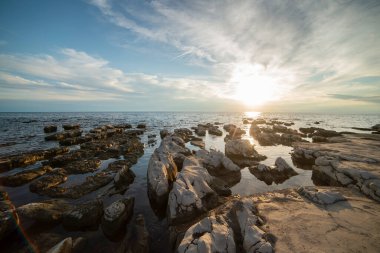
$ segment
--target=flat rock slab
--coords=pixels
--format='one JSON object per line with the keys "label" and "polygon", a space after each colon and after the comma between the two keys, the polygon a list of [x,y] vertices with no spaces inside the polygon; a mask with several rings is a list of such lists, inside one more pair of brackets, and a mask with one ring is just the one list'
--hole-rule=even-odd
{"label": "flat rock slab", "polygon": [[266,219],[265,229],[276,236],[275,252],[377,252],[380,247],[380,204],[351,189],[336,187],[305,187],[298,191],[294,189],[285,190],[277,192],[263,194],[252,197],[258,211]]}

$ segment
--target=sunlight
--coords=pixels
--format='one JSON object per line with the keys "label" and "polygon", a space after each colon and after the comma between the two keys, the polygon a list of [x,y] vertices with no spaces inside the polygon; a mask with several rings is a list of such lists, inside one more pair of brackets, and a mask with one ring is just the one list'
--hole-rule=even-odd
{"label": "sunlight", "polygon": [[272,77],[268,75],[263,67],[259,65],[245,64],[239,64],[234,70],[230,81],[236,88],[234,99],[238,100],[249,106],[253,106],[262,105],[271,100],[275,99],[276,89],[278,85]]}

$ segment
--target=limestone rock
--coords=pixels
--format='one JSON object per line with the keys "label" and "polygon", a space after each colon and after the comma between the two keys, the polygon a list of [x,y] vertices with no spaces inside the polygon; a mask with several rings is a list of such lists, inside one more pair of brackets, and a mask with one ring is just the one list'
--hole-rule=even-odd
{"label": "limestone rock", "polygon": [[225,148],[225,152],[226,156],[230,158],[233,162],[242,167],[246,166],[250,166],[254,164],[258,161],[260,161],[266,159],[266,157],[262,155],[258,154],[258,153],[254,148],[252,144],[250,144],[249,140],[231,140],[226,143]]}
{"label": "limestone rock", "polygon": [[25,184],[49,172],[53,171],[53,169],[49,166],[41,166],[43,167],[38,167],[38,168],[20,172],[13,175],[2,177],[0,179],[0,185],[15,187],[18,186]]}
{"label": "limestone rock", "polygon": [[38,222],[52,223],[53,222],[59,222],[62,220],[64,212],[71,210],[72,206],[67,203],[68,202],[57,200],[48,200],[41,202],[31,203],[21,206],[17,208],[17,212],[22,218],[26,218],[31,219]]}

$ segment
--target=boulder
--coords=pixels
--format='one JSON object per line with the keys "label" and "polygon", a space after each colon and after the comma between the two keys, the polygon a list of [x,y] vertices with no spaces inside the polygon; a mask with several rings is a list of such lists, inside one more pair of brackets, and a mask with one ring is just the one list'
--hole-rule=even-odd
{"label": "boulder", "polygon": [[161,139],[163,139],[167,136],[169,135],[169,131],[165,129],[164,130],[160,130],[160,135]]}
{"label": "boulder", "polygon": [[380,124],[377,124],[373,126],[370,128],[375,131],[380,131]]}
{"label": "boulder", "polygon": [[223,134],[224,133],[220,130],[219,130],[217,126],[213,126],[209,128],[208,129],[208,133],[212,135],[218,136],[222,136]]}
{"label": "boulder", "polygon": [[205,147],[205,143],[202,141],[197,140],[193,140],[189,143],[192,143],[190,144],[198,147],[202,149],[206,148]]}
{"label": "boulder", "polygon": [[223,126],[223,129],[228,132],[232,131],[233,130],[236,128],[236,125],[232,124],[227,124]]}
{"label": "boulder", "polygon": [[195,127],[195,133],[199,136],[205,136],[206,134],[206,132],[207,128],[201,125],[198,125],[196,129]]}
{"label": "boulder", "polygon": [[70,138],[78,137],[82,135],[82,131],[79,129],[75,129],[73,130],[61,132],[46,136],[45,139],[47,141],[60,141],[65,139]]}
{"label": "boulder", "polygon": [[179,128],[174,130],[174,134],[179,137],[186,142],[190,141],[192,134],[193,134],[191,130],[186,128]]}
{"label": "boulder", "polygon": [[145,129],[146,128],[146,124],[144,123],[139,123],[137,126],[138,129]]}
{"label": "boulder", "polygon": [[63,129],[66,130],[71,130],[80,129],[80,125],[78,124],[66,124],[62,125]]}
{"label": "boulder", "polygon": [[102,229],[104,233],[107,237],[112,238],[116,236],[120,232],[126,229],[126,225],[129,218],[132,216],[134,204],[134,198],[125,198],[114,202],[104,209],[104,213],[101,224]]}
{"label": "boulder", "polygon": [[18,207],[17,210],[18,215],[22,218],[26,218],[34,220],[34,221],[46,223],[61,222],[65,212],[71,210],[72,206],[67,203],[67,202],[59,200],[48,200],[41,202],[31,203]]}
{"label": "boulder", "polygon": [[67,175],[66,175],[64,170],[58,169],[60,170],[55,170],[54,173],[49,174],[43,177],[41,177],[33,181],[29,186],[30,191],[36,193],[40,194],[44,194],[44,192],[50,188],[57,186],[62,183],[64,183],[67,179]]}
{"label": "boulder", "polygon": [[126,236],[123,240],[123,241],[117,250],[117,253],[148,253],[149,251],[149,234],[146,228],[144,218],[142,214],[138,214],[135,219],[130,229],[128,229],[128,232]]}

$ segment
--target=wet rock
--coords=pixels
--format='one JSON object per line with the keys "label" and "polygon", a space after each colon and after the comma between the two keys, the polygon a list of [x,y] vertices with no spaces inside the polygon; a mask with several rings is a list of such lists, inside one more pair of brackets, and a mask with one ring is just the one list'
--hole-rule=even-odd
{"label": "wet rock", "polygon": [[61,155],[58,155],[54,157],[44,164],[47,164],[53,167],[61,167],[66,165],[74,161],[85,159],[95,156],[94,152],[91,151],[93,150],[86,150],[83,149],[79,150],[75,150],[69,153]]}
{"label": "wet rock", "polygon": [[205,147],[205,143],[203,141],[199,141],[193,140],[189,143],[192,143],[190,144],[201,148],[202,149],[206,148]]}
{"label": "wet rock", "polygon": [[201,166],[198,160],[193,157],[191,158],[186,158],[181,171],[177,176],[176,180],[173,184],[173,187],[169,194],[168,205],[168,222],[171,224],[176,224],[190,221],[202,213],[216,206],[217,204],[217,193],[208,185],[212,182],[212,177],[205,168]]}
{"label": "wet rock", "polygon": [[304,128],[302,127],[298,129],[301,130],[299,131],[305,134],[311,134],[315,132],[317,130],[321,128],[312,127],[308,127]]}
{"label": "wet rock", "polygon": [[109,194],[111,195],[120,193],[121,194],[122,194],[128,189],[130,184],[133,183],[135,176],[134,172],[128,167],[127,166],[123,166],[123,168],[117,172],[114,178],[114,186],[110,189]]}
{"label": "wet rock", "polygon": [[228,132],[232,131],[232,130],[236,129],[236,125],[232,124],[227,124],[223,126],[223,129]]}
{"label": "wet rock", "polygon": [[199,136],[205,136],[206,134],[206,130],[208,129],[204,126],[199,124],[195,129],[195,133]]}
{"label": "wet rock", "polygon": [[49,133],[56,132],[57,130],[57,126],[55,125],[49,125],[44,127],[44,131],[45,133]]}
{"label": "wet rock", "polygon": [[148,193],[150,200],[160,206],[165,205],[167,200],[168,195],[173,181],[174,181],[178,171],[178,167],[181,168],[183,161],[185,157],[191,154],[190,149],[185,148],[184,141],[180,138],[176,136],[166,136],[162,141],[159,147],[154,152],[151,157],[149,162],[147,174],[148,178]]}
{"label": "wet rock", "polygon": [[104,214],[102,219],[101,226],[103,231],[106,236],[112,238],[116,236],[120,231],[126,230],[126,224],[128,220],[132,215],[134,203],[134,198],[124,198],[126,199],[121,199],[113,203],[104,209]]}
{"label": "wet rock", "polygon": [[53,171],[53,169],[49,166],[43,166],[38,168],[20,172],[13,175],[2,177],[0,179],[0,185],[7,186],[15,187],[18,186],[25,184],[49,172]]}
{"label": "wet rock", "polygon": [[82,135],[82,131],[78,129],[76,129],[74,130],[61,132],[46,136],[45,139],[47,141],[60,141],[65,139],[70,138],[78,137]]}
{"label": "wet rock", "polygon": [[380,124],[377,124],[373,126],[370,128],[375,131],[380,131]]}
{"label": "wet rock", "polygon": [[285,133],[281,135],[280,143],[283,145],[291,146],[293,142],[305,142],[300,135],[296,134],[287,134]]}
{"label": "wet rock", "polygon": [[101,163],[101,160],[97,159],[92,159],[90,160],[83,160],[75,161],[70,163],[64,167],[65,171],[69,174],[82,174],[96,171],[99,167]]}
{"label": "wet rock", "polygon": [[279,157],[278,157],[275,162],[275,166],[269,166],[262,164],[257,165],[259,166],[250,167],[249,169],[252,174],[257,178],[262,181],[264,181],[267,185],[271,185],[274,181],[277,185],[278,184],[282,183],[288,179],[293,176],[298,175],[298,173],[294,171],[294,169],[290,166],[287,163],[283,158]]}
{"label": "wet rock", "polygon": [[169,131],[165,129],[164,130],[160,130],[160,135],[161,139],[163,139],[167,136],[169,135]]}
{"label": "wet rock", "polygon": [[190,129],[184,128],[179,128],[181,129],[176,129],[174,130],[174,134],[184,140],[184,142],[186,142],[190,141],[192,135],[192,131]]}
{"label": "wet rock", "polygon": [[315,133],[314,131],[313,137],[314,136],[331,137],[340,136],[341,134],[333,130],[318,129]]}
{"label": "wet rock", "polygon": [[315,121],[314,124],[320,124],[320,122],[319,121]]}
{"label": "wet rock", "polygon": [[244,135],[246,132],[240,128],[232,128],[226,136],[224,140],[226,143],[228,140],[241,139],[242,135]]}
{"label": "wet rock", "polygon": [[242,167],[246,166],[250,166],[254,164],[258,161],[260,161],[266,159],[266,157],[262,155],[258,154],[258,153],[254,148],[252,144],[250,144],[249,140],[231,140],[226,143],[225,148],[225,152],[226,156],[230,158],[234,163]]}
{"label": "wet rock", "polygon": [[73,130],[80,129],[80,125],[78,124],[66,124],[62,125],[63,129],[66,130]]}
{"label": "wet rock", "polygon": [[146,128],[146,124],[144,123],[139,123],[137,126],[138,129],[145,129]]}
{"label": "wet rock", "polygon": [[68,237],[63,240],[48,250],[47,253],[70,253],[83,252],[83,245],[85,240],[84,239],[80,237],[74,240],[70,237]]}
{"label": "wet rock", "polygon": [[92,141],[93,138],[90,136],[83,136],[71,138],[64,139],[59,141],[59,144],[63,146],[69,146],[81,144],[87,142]]}
{"label": "wet rock", "polygon": [[62,214],[63,218],[62,223],[65,228],[71,230],[85,230],[89,229],[92,230],[96,230],[103,214],[103,204],[101,200],[95,200],[82,204],[76,205],[70,210]]}
{"label": "wet rock", "polygon": [[66,148],[54,148],[46,150],[40,150],[34,151],[20,155],[15,155],[7,157],[1,158],[0,161],[0,172],[8,170],[19,167],[25,167],[29,165],[31,165],[39,161],[51,158],[61,154],[68,153],[69,149],[65,147]]}
{"label": "wet rock", "polygon": [[11,234],[18,228],[19,222],[19,218],[15,208],[12,202],[10,201],[7,193],[3,191],[0,191],[0,241],[2,240]]}
{"label": "wet rock", "polygon": [[208,133],[212,135],[218,136],[222,136],[223,134],[224,133],[220,130],[219,130],[217,126],[213,126],[209,128],[208,129]]}
{"label": "wet rock", "polygon": [[246,119],[244,119],[243,122],[243,124],[249,124],[250,122]]}
{"label": "wet rock", "polygon": [[316,143],[321,142],[328,142],[328,138],[320,136],[313,136],[312,138],[312,142]]}
{"label": "wet rock", "polygon": [[37,179],[32,182],[29,186],[30,191],[36,193],[40,194],[44,194],[44,192],[50,188],[54,187],[66,181],[67,180],[67,176],[63,170],[57,170],[53,173],[49,174],[43,177]]}
{"label": "wet rock", "polygon": [[61,222],[63,217],[64,213],[71,210],[72,206],[67,203],[67,202],[59,200],[46,200],[48,201],[41,202],[31,203],[21,206],[17,208],[17,212],[21,218],[26,218],[31,219],[38,222],[50,223],[57,222]]}
{"label": "wet rock", "polygon": [[130,229],[128,229],[128,232],[122,243],[119,248],[118,247],[117,253],[148,253],[149,251],[149,234],[146,228],[144,218],[142,214],[138,214],[135,219]]}

